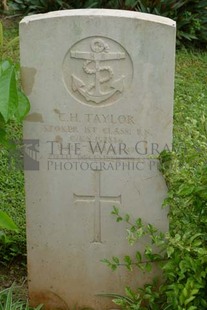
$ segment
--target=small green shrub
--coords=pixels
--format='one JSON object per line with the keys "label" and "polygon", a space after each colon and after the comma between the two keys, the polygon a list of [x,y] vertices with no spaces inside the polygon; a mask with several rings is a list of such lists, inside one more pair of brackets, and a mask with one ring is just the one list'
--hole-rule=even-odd
{"label": "small green shrub", "polygon": [[[135,7],[137,11],[159,15],[163,16],[168,17],[176,21],[177,25],[177,41],[178,45],[182,44],[187,45],[191,42],[200,45],[205,45],[207,42],[207,1],[191,0],[181,0],[177,1],[173,0],[160,0],[154,1],[142,0],[138,0]],[[129,2],[135,2],[134,0]]]}
{"label": "small green shrub", "polygon": [[27,15],[28,14],[46,13],[46,12],[58,10],[63,9],[70,8],[70,6],[66,4],[66,2],[62,0],[51,0],[47,1],[41,0],[16,0],[8,2],[11,9],[22,13]]}
{"label": "small green shrub", "polygon": [[[158,251],[154,253],[152,244],[147,247],[147,254],[160,254],[165,256],[157,261],[160,265],[163,275],[163,283],[148,283],[144,288],[138,288],[133,292],[130,288],[126,288],[126,296],[110,296],[120,305],[121,309],[179,310],[207,310],[207,289],[207,155],[207,107],[206,102],[207,94],[206,83],[207,57],[206,53],[191,53],[184,51],[178,51],[177,60],[175,87],[174,127],[173,152],[164,152],[160,155],[161,169],[168,187],[168,194],[164,204],[170,207],[169,219],[170,223],[169,233],[160,238],[155,237],[155,241],[164,241],[158,245]],[[113,270],[123,264],[130,270],[141,266],[145,267],[147,262],[140,264],[146,260],[146,256],[137,262],[136,244],[143,233],[153,241],[151,232],[147,229],[147,225],[142,222],[142,229],[137,225],[137,221],[130,220],[128,231],[129,242],[134,241],[134,256],[129,258],[120,258],[114,257],[110,260],[104,260]],[[115,209],[113,216],[119,221],[127,220],[128,216],[118,214]],[[149,256],[148,261],[152,260]]]}
{"label": "small green shrub", "polygon": [[[207,142],[206,137],[207,133],[206,76],[206,55],[191,54],[184,52],[178,54],[179,61],[177,65],[174,116],[174,140],[172,152],[164,152],[160,155],[161,169],[168,187],[168,195],[163,205],[170,206],[169,218],[170,222],[170,231],[161,238],[154,238],[152,234],[142,222],[142,230],[137,221],[129,226],[128,233],[129,241],[135,241],[135,252],[134,257],[126,258],[113,258],[105,261],[112,269],[116,269],[119,265],[125,264],[129,270],[142,266],[146,266],[146,263],[137,262],[136,243],[143,234],[148,235],[150,239],[154,240],[160,252],[154,253],[152,243],[147,249],[149,263],[154,254],[167,254],[159,258],[160,267],[163,273],[163,281],[161,285],[148,284],[143,288],[138,288],[134,293],[126,287],[126,296],[114,296],[115,302],[119,304],[122,309],[181,310],[207,310],[206,294],[207,290],[207,155]],[[119,215],[115,209],[114,214],[118,221],[128,220],[129,216]],[[200,61],[202,56],[204,61]]]}
{"label": "small green shrub", "polygon": [[[5,248],[6,248],[10,245],[11,241],[11,240],[5,232],[5,230],[8,231],[18,233],[19,231],[17,226],[13,221],[8,215],[7,213],[0,210],[0,244],[1,256],[3,256],[3,260],[4,262],[6,261],[5,259],[6,255],[3,254]],[[10,252],[11,254],[11,251]]]}
{"label": "small green shrub", "polygon": [[[11,61],[3,59],[5,50],[4,45],[3,25],[0,22],[0,50],[2,51],[1,55],[0,64],[0,148],[5,147],[10,148],[14,147],[9,141],[7,135],[7,129],[8,125],[12,122],[21,122],[26,115],[29,111],[30,107],[29,101],[18,86],[17,77],[17,66]],[[12,243],[5,231],[9,231],[18,232],[18,229],[16,225],[6,212],[0,209],[0,243],[1,255],[8,246]],[[13,38],[7,45],[7,47],[11,46],[17,42]],[[13,244],[13,249],[15,248]]]}
{"label": "small green shrub", "polygon": [[35,308],[29,307],[29,303],[21,300],[15,300],[14,296],[14,292],[15,290],[13,286],[9,288],[2,291],[0,291],[0,310],[38,310],[42,309],[43,305],[39,305],[39,306]]}
{"label": "small green shrub", "polygon": [[[206,291],[207,287],[207,262],[206,225],[205,232],[201,233],[197,231],[192,231],[192,226],[185,223],[185,230],[177,234],[169,233],[164,234],[149,224],[144,224],[140,218],[133,222],[128,214],[122,216],[117,208],[114,207],[112,214],[116,216],[116,222],[124,221],[130,226],[127,230],[127,238],[130,244],[136,246],[142,237],[148,236],[149,240],[149,244],[147,244],[143,255],[138,251],[135,250],[134,257],[126,256],[121,259],[113,256],[111,260],[105,259],[103,260],[113,271],[120,266],[125,266],[128,270],[133,272],[135,267],[144,272],[150,272],[152,268],[152,263],[155,262],[160,265],[163,275],[162,279],[156,279],[151,283],[145,284],[143,288],[138,288],[135,292],[129,287],[125,288],[126,296],[114,294],[107,294],[107,296],[112,297],[114,303],[123,309],[152,310],[163,310],[167,309],[176,310],[203,310],[207,309]],[[204,216],[205,226],[207,222],[207,216]],[[153,249],[156,245],[156,251]]]}
{"label": "small green shrub", "polygon": [[[10,59],[17,58],[17,52],[19,48],[19,38],[17,34],[17,32],[16,30],[14,35],[12,32],[12,38],[8,30],[4,31],[3,26],[3,25],[0,21],[0,61],[6,59]],[[14,29],[13,30],[14,32]]]}

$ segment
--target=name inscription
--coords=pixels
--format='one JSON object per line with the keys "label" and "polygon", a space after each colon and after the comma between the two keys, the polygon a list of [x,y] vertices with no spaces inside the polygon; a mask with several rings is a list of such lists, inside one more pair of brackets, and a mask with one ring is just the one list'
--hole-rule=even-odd
{"label": "name inscription", "polygon": [[135,124],[135,120],[133,116],[131,115],[123,115],[103,114],[96,114],[90,113],[84,114],[81,116],[77,113],[62,113],[58,111],[59,119],[60,121],[65,122],[78,123],[83,122],[81,121],[86,122],[90,124],[126,124],[133,125]]}

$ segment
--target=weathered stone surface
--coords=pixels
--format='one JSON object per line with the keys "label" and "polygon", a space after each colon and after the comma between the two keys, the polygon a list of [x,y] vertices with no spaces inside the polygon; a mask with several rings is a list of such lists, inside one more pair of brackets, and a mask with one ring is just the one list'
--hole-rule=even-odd
{"label": "weathered stone surface", "polygon": [[[115,205],[123,212],[131,214],[134,219],[140,217],[164,231],[168,229],[167,211],[161,210],[161,205],[166,193],[166,185],[158,169],[156,158],[160,151],[171,147],[175,40],[175,23],[171,20],[161,17],[133,12],[93,9],[95,10],[75,10],[36,15],[24,18],[20,25],[22,79],[25,90],[31,100],[31,112],[24,124],[25,154],[25,165],[29,288],[32,305],[44,302],[47,309],[71,309],[76,305],[78,309],[89,307],[96,310],[116,308],[109,300],[98,295],[104,293],[123,293],[125,285],[141,285],[153,275],[130,274],[123,268],[113,273],[100,260],[134,253],[135,249],[127,244],[125,223],[116,223],[110,213]],[[142,251],[145,245],[140,242],[135,248]]]}

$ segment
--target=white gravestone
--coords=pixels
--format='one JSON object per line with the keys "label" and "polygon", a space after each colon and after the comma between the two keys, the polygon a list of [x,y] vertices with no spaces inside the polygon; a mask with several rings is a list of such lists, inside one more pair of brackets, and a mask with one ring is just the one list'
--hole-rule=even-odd
{"label": "white gravestone", "polygon": [[128,245],[126,238],[126,224],[122,223],[118,224],[110,213],[115,205],[124,213],[129,213],[134,219],[140,217],[146,222],[153,224],[165,232],[168,228],[167,211],[161,209],[162,202],[166,194],[166,185],[158,169],[156,158],[161,150],[171,148],[175,43],[175,24],[172,20],[157,16],[125,11],[87,9],[56,12],[25,17],[20,24],[22,81],[25,91],[31,102],[31,111],[24,124],[27,224],[29,294],[32,306],[43,302],[46,309],[81,309],[85,307],[97,310],[116,308],[110,300],[99,295],[105,293],[124,293],[124,286],[129,285],[136,286],[141,285],[150,279],[152,275],[130,274],[123,267],[114,273],[100,261],[101,259],[132,254],[137,250],[143,251],[144,244],[140,243],[136,249]]}

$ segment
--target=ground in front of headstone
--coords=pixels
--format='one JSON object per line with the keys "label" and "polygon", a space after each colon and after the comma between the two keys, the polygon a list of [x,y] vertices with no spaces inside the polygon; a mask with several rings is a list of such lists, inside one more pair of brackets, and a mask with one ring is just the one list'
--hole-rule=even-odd
{"label": "ground in front of headstone", "polygon": [[1,291],[10,287],[13,285],[14,287],[14,296],[18,299],[26,300],[28,297],[27,276],[27,274],[26,267],[19,262],[18,263],[14,262],[16,263],[8,264],[7,266],[3,265],[0,265],[0,291]]}

